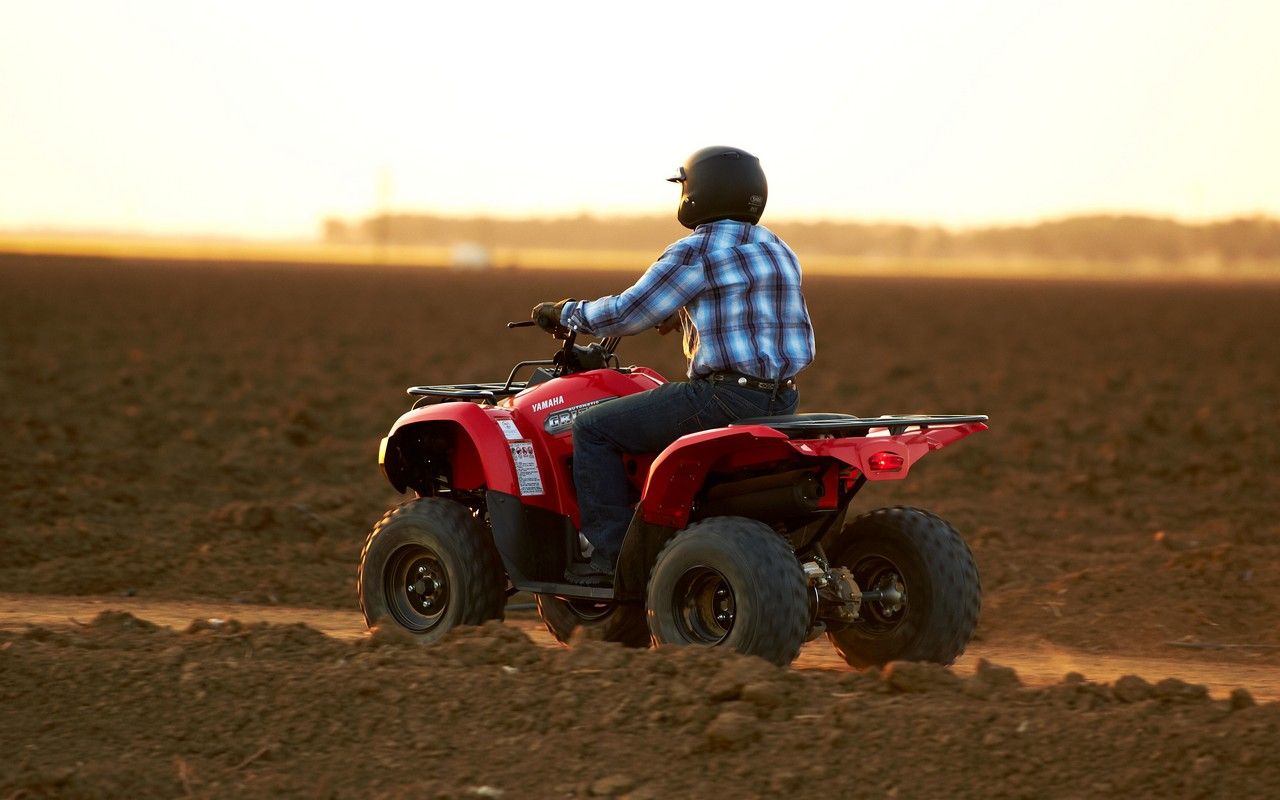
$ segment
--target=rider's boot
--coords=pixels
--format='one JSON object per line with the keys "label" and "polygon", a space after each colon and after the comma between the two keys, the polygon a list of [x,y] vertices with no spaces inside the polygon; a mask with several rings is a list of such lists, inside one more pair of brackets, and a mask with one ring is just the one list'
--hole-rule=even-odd
{"label": "rider's boot", "polygon": [[589,562],[572,562],[565,571],[565,579],[570,583],[583,586],[605,587],[612,586],[614,577],[614,569],[612,564],[605,563],[593,557]]}

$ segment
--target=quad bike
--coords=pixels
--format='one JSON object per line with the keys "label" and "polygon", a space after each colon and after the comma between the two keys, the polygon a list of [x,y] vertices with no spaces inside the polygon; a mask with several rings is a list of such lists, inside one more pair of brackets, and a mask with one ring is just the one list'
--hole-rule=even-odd
{"label": "quad bike", "polygon": [[[573,419],[588,407],[661,385],[663,376],[644,366],[619,367],[616,336],[580,347],[570,331],[553,359],[518,362],[504,382],[410,387],[417,401],[381,441],[379,464],[391,485],[416,497],[388,512],[370,533],[361,555],[358,584],[361,608],[369,626],[388,620],[430,643],[454,627],[502,618],[508,595],[531,591],[548,630],[563,643],[582,625],[603,639],[637,647],[698,644],[727,647],[784,665],[796,658],[803,643],[824,633],[849,663],[858,668],[902,659],[950,664],[965,648],[976,626],[980,603],[978,574],[970,550],[950,524],[925,510],[901,507],[875,509],[845,521],[850,503],[867,482],[904,479],[921,456],[986,428],[986,416],[888,416],[869,418],[827,412],[755,418],[681,437],[661,452],[625,456],[636,504],[610,589],[567,584],[563,575],[570,561],[588,559],[589,545],[578,532],[579,516],[571,470]],[[515,378],[525,368],[533,368],[526,381]]]}

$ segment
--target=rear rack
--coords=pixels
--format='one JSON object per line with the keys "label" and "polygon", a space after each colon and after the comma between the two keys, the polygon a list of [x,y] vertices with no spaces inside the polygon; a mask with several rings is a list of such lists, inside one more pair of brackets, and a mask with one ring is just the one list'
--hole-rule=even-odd
{"label": "rear rack", "polygon": [[886,428],[891,435],[898,435],[910,428],[919,428],[923,430],[936,426],[945,426],[988,421],[988,415],[889,415],[865,418],[845,414],[823,413],[809,413],[796,415],[752,418],[737,420],[730,426],[761,425],[773,428],[794,437],[798,434],[857,436],[866,436],[869,429]]}

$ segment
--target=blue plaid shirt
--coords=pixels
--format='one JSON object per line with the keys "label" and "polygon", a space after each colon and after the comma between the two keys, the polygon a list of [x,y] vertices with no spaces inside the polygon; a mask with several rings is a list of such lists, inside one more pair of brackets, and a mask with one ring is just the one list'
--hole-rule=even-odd
{"label": "blue plaid shirt", "polygon": [[812,361],[815,349],[812,325],[801,290],[801,267],[795,254],[778,236],[763,226],[728,220],[702,224],[688,236],[672,244],[632,287],[619,294],[590,301],[570,301],[562,309],[561,324],[600,337],[634,334],[656,326],[684,307],[693,326],[685,326],[686,352],[690,356],[689,378],[703,377],[715,371],[735,371],[767,380],[793,377]]}

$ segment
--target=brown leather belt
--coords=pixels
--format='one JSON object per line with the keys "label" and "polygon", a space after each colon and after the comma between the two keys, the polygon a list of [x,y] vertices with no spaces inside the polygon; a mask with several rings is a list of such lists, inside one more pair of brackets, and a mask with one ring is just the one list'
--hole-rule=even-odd
{"label": "brown leather belt", "polygon": [[796,387],[794,377],[783,379],[775,382],[767,381],[741,373],[729,371],[719,371],[702,377],[702,379],[714,383],[722,383],[740,386],[756,390],[772,393],[776,390],[789,389]]}

